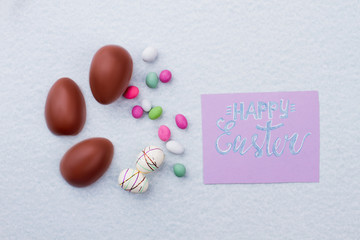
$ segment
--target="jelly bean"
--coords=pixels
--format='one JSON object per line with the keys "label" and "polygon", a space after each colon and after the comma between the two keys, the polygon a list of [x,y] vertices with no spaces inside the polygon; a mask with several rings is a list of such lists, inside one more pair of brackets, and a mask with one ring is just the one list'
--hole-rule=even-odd
{"label": "jelly bean", "polygon": [[150,47],[145,48],[143,52],[142,53],[142,59],[146,62],[151,62],[155,61],[158,55],[158,52],[156,48],[150,46]]}
{"label": "jelly bean", "polygon": [[178,177],[183,177],[185,175],[186,171],[186,169],[184,165],[179,163],[176,163],[173,167],[174,174]]}
{"label": "jelly bean", "polygon": [[146,79],[146,83],[148,87],[152,88],[156,88],[158,84],[159,80],[159,79],[156,73],[155,72],[151,72],[147,74]]}
{"label": "jelly bean", "polygon": [[145,112],[149,112],[151,110],[152,106],[151,102],[147,99],[143,99],[141,103],[141,106]]}
{"label": "jelly bean", "polygon": [[154,120],[160,117],[162,113],[162,108],[159,106],[155,106],[157,107],[152,108],[149,113],[149,118],[153,120]]}
{"label": "jelly bean", "polygon": [[185,150],[185,149],[179,142],[172,140],[171,140],[167,142],[166,145],[167,150],[175,154],[182,154]]}
{"label": "jelly bean", "polygon": [[166,83],[170,81],[172,77],[172,75],[170,71],[168,70],[164,70],[160,73],[159,77],[160,81],[164,83]]}
{"label": "jelly bean", "polygon": [[181,114],[177,114],[175,118],[176,125],[181,129],[186,129],[188,125],[188,124],[187,120],[185,116]]}
{"label": "jelly bean", "polygon": [[171,132],[169,128],[165,125],[163,125],[159,127],[158,131],[158,135],[161,140],[166,142],[167,141],[169,140],[171,136]]}
{"label": "jelly bean", "polygon": [[136,98],[139,93],[139,89],[135,86],[129,86],[126,90],[123,95],[126,99],[131,99]]}
{"label": "jelly bean", "polygon": [[143,113],[143,110],[141,106],[137,105],[133,107],[132,110],[132,116],[137,119],[142,117]]}

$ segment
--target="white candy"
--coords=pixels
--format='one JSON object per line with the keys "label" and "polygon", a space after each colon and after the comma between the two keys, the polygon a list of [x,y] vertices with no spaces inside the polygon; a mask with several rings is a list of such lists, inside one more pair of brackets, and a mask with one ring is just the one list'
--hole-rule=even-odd
{"label": "white candy", "polygon": [[124,169],[120,174],[118,180],[119,185],[125,190],[134,193],[141,193],[145,192],[148,188],[148,181],[146,177],[139,171],[133,169],[127,168],[129,169]]}
{"label": "white candy", "polygon": [[171,140],[167,142],[166,145],[167,150],[175,154],[182,154],[185,150],[185,149],[179,142],[172,140]]}
{"label": "white candy", "polygon": [[154,146],[148,146],[139,153],[136,164],[136,168],[143,173],[146,174],[154,171],[161,166],[165,157],[165,156],[161,148]]}
{"label": "white candy", "polygon": [[146,112],[149,112],[151,110],[152,106],[151,102],[147,99],[143,99],[141,103],[141,105],[142,109]]}
{"label": "white candy", "polygon": [[155,61],[155,60],[157,57],[158,53],[156,48],[152,47],[149,47],[145,48],[142,54],[142,57],[145,62],[151,62]]}

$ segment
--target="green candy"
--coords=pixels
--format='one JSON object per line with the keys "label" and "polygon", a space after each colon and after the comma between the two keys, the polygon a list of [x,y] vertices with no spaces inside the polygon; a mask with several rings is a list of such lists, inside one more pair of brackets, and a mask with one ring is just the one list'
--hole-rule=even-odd
{"label": "green candy", "polygon": [[186,169],[184,165],[179,163],[177,163],[173,166],[174,174],[178,177],[183,177],[185,175],[186,171]]}
{"label": "green candy", "polygon": [[152,108],[149,113],[149,118],[152,120],[154,120],[160,117],[162,113],[163,110],[162,109],[160,106],[155,106],[157,107]]}
{"label": "green candy", "polygon": [[152,88],[156,88],[158,84],[159,80],[159,79],[156,73],[155,72],[151,72],[147,74],[146,79],[146,83],[148,87]]}

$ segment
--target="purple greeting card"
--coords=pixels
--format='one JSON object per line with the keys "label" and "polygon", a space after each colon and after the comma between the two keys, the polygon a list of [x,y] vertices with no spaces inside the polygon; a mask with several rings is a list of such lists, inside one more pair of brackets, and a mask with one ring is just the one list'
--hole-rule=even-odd
{"label": "purple greeting card", "polygon": [[204,184],[231,183],[265,183],[288,182],[319,182],[319,149],[320,145],[319,126],[319,105],[318,92],[313,91],[297,92],[247,93],[225,94],[206,94],[201,96],[202,104],[203,161]]}

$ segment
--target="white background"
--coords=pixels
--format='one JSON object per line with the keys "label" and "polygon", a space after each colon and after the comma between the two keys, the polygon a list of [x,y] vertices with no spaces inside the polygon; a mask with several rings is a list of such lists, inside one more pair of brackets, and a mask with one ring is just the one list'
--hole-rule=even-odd
{"label": "white background", "polygon": [[[4,1],[0,2],[0,147],[0,239],[360,239],[359,143],[360,41],[360,3],[356,1],[131,1]],[[202,159],[200,93],[252,92],[257,91],[292,91],[296,90],[318,90],[320,96],[321,140],[320,183],[204,185],[202,181]],[[128,49],[134,59],[134,71],[132,83],[140,88],[141,93],[135,101],[122,99],[109,106],[102,106],[93,99],[88,82],[88,75],[91,59],[96,50],[107,44],[119,44]],[[69,186],[59,174],[59,162],[66,150],[79,141],[94,136],[108,137],[115,145],[115,156],[109,169],[101,179],[90,187],[80,189]],[[49,88],[59,77],[70,77],[78,83],[85,97],[87,106],[87,120],[83,131],[75,137],[60,137],[52,135],[47,129],[44,118],[44,105]],[[173,137],[185,146],[187,152],[182,156],[175,156],[167,152],[166,163],[159,172],[149,175],[150,185],[148,192],[142,195],[132,195],[119,188],[116,180],[121,169],[134,166],[135,157],[142,148],[149,144],[164,146],[157,137],[157,127],[165,123],[171,128]],[[145,117],[137,121],[131,117],[130,109],[144,97],[165,108],[163,117],[154,122]],[[158,72],[166,68],[172,70],[174,78],[169,84],[161,84],[155,91],[146,87],[144,80],[147,71]],[[148,45],[157,46],[160,56],[154,64],[143,63],[140,52]],[[187,178],[177,179],[170,168],[174,162],[181,162],[187,166]],[[177,129],[173,119],[178,112],[187,116],[190,124],[186,131]]]}

